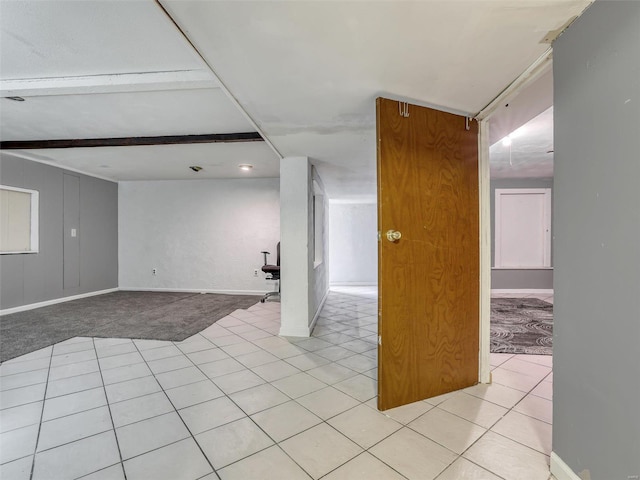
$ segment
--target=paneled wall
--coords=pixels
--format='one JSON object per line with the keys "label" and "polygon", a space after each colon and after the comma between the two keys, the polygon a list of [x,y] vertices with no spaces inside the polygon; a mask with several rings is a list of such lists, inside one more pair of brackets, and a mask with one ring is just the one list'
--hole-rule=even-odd
{"label": "paneled wall", "polygon": [[0,184],[39,191],[39,252],[34,254],[0,255],[0,309],[6,309],[81,294],[118,287],[118,243],[117,226],[118,203],[117,184],[55,167],[2,154],[0,158]]}

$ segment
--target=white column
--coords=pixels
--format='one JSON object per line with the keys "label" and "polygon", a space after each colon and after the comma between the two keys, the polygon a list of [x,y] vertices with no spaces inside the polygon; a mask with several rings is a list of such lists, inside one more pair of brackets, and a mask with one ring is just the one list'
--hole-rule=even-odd
{"label": "white column", "polygon": [[309,327],[311,316],[310,291],[310,275],[312,271],[310,248],[310,231],[311,217],[310,200],[312,193],[311,166],[307,157],[285,157],[280,162],[280,195],[281,261],[281,324],[280,335],[306,337],[310,335]]}

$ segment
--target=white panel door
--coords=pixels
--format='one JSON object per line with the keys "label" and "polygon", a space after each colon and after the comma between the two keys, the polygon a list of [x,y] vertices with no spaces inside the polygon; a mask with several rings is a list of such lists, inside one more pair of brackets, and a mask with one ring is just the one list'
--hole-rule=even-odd
{"label": "white panel door", "polygon": [[551,189],[496,189],[495,200],[495,268],[547,268],[551,266],[550,243],[551,208]]}

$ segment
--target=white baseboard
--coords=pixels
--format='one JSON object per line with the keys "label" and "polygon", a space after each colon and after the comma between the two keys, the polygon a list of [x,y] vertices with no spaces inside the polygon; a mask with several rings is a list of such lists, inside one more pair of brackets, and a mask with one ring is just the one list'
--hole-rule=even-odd
{"label": "white baseboard", "polygon": [[310,329],[307,327],[298,327],[294,328],[286,327],[281,326],[280,330],[278,334],[279,336],[290,337],[310,337]]}
{"label": "white baseboard", "polygon": [[493,294],[531,294],[550,295],[554,295],[554,289],[492,289],[491,292]]}
{"label": "white baseboard", "polygon": [[89,297],[115,292],[119,290],[119,288],[111,288],[113,289],[108,289],[81,294],[59,298],[11,308],[0,310],[0,316],[21,312],[52,305],[66,302]]}
{"label": "white baseboard", "polygon": [[201,293],[205,294],[208,293],[234,295],[257,295],[261,296],[269,292],[271,290],[228,290],[206,289],[190,289],[168,288],[149,288],[127,287],[121,287],[119,291],[138,291],[161,292],[190,293]]}
{"label": "white baseboard", "polygon": [[329,290],[327,290],[324,295],[315,314],[309,327],[309,336],[312,333],[319,316],[326,301],[329,293]]}
{"label": "white baseboard", "polygon": [[551,473],[555,476],[557,480],[581,480],[581,478],[576,474],[571,469],[555,452],[551,452],[550,459],[550,469]]}
{"label": "white baseboard", "polygon": [[361,286],[377,286],[379,282],[331,282],[330,287],[352,286],[354,287]]}

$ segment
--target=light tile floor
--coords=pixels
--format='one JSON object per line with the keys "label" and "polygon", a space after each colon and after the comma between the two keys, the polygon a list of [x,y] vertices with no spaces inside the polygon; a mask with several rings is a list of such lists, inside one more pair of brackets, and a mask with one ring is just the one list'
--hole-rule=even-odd
{"label": "light tile floor", "polygon": [[494,384],[476,386],[381,413],[376,410],[376,293],[370,288],[332,290],[311,339],[279,338],[279,303],[258,304],[245,311],[237,311],[183,342],[98,338],[74,338],[4,363],[0,368],[0,476],[3,480],[112,479],[186,480],[317,479],[433,479],[444,480],[481,479],[548,480],[551,443],[551,357],[524,355],[491,355]]}

